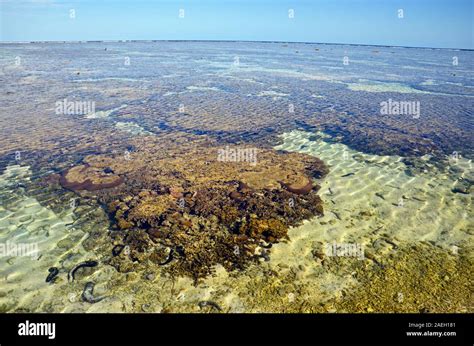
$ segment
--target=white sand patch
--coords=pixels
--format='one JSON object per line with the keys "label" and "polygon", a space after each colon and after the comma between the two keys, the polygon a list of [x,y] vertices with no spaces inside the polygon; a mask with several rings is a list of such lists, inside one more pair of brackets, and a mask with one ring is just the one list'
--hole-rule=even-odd
{"label": "white sand patch", "polygon": [[120,130],[123,131],[130,133],[134,135],[152,135],[154,134],[148,131],[147,131],[142,127],[136,123],[134,122],[115,122],[115,127]]}
{"label": "white sand patch", "polygon": [[289,94],[279,92],[272,90],[267,90],[258,93],[257,96],[262,97],[268,96],[271,97],[275,97],[279,98],[289,96]]}
{"label": "white sand patch", "polygon": [[[287,244],[279,244],[273,247],[272,261],[297,262],[309,251],[312,243],[321,242],[329,244],[333,242],[346,243],[356,242],[370,248],[378,238],[388,238],[394,242],[407,242],[428,241],[447,249],[465,246],[468,240],[472,242],[473,238],[467,231],[473,227],[473,216],[468,212],[472,207],[472,193],[468,195],[451,192],[456,180],[453,176],[439,172],[429,172],[413,176],[405,174],[407,167],[398,156],[381,156],[365,154],[352,150],[343,144],[323,142],[323,134],[316,140],[310,140],[311,133],[295,131],[283,135],[284,143],[275,149],[300,152],[319,157],[330,167],[330,173],[320,182],[321,186],[320,194],[324,202],[325,215],[305,222],[303,226],[292,229],[289,233],[291,241]],[[449,163],[457,166],[459,177],[473,179],[472,163],[464,159]]]}
{"label": "white sand patch", "polygon": [[418,90],[406,85],[399,83],[388,83],[372,81],[364,80],[363,82],[362,79],[360,83],[346,83],[348,88],[353,91],[378,92],[385,92],[408,93],[421,93],[425,94],[430,92]]}
{"label": "white sand patch", "polygon": [[191,92],[196,91],[220,91],[220,89],[215,87],[199,86],[189,86],[185,88]]}

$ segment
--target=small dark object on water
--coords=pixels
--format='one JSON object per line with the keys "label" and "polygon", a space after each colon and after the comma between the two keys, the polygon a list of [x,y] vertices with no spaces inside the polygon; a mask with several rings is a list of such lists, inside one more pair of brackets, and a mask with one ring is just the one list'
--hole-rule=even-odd
{"label": "small dark object on water", "polygon": [[398,245],[395,244],[395,243],[388,239],[384,239],[386,243],[387,243],[393,246],[394,249],[398,249]]}
{"label": "small dark object on water", "polygon": [[345,174],[340,177],[346,177],[354,175],[356,173],[350,172],[352,173]]}
{"label": "small dark object on water", "polygon": [[337,212],[331,211],[336,217],[338,220],[342,220],[340,216]]}
{"label": "small dark object on water", "polygon": [[120,255],[123,250],[125,246],[123,245],[116,245],[112,250],[112,254],[114,257]]}
{"label": "small dark object on water", "polygon": [[379,193],[375,193],[375,197],[376,196],[384,200],[385,200],[384,196],[383,195]]}
{"label": "small dark object on water", "polygon": [[373,233],[375,233],[384,227],[383,225],[379,227],[374,230]]}
{"label": "small dark object on water", "polygon": [[266,251],[262,251],[260,255],[258,256],[262,258],[267,262],[270,261],[270,257],[268,252]]}
{"label": "small dark object on water", "polygon": [[176,249],[176,251],[180,256],[185,257],[185,252],[183,247],[181,246],[177,246]]}
{"label": "small dark object on water", "polygon": [[98,263],[97,261],[89,260],[91,261],[86,261],[79,264],[72,269],[68,274],[68,281],[74,281],[74,277],[75,273],[79,268],[86,267],[94,267],[98,265]]}
{"label": "small dark object on water", "polygon": [[473,182],[471,180],[467,179],[459,178],[455,185],[454,186],[451,190],[453,193],[461,193],[465,195],[467,195],[470,193],[471,187],[473,184]]}
{"label": "small dark object on water", "polygon": [[173,255],[174,251],[172,248],[169,253],[169,255],[167,259],[162,263],[159,263],[159,265],[165,265],[169,263],[173,260]]}
{"label": "small dark object on water", "polygon": [[100,301],[104,299],[106,297],[97,297],[97,298],[93,296],[93,292],[95,284],[92,282],[87,282],[85,286],[81,298],[82,296],[82,300],[89,303],[95,303]]}
{"label": "small dark object on water", "polygon": [[365,255],[365,257],[366,257],[375,263],[376,265],[382,269],[385,269],[385,266],[377,260],[374,256],[374,255],[369,252],[368,251]]}
{"label": "small dark object on water", "polygon": [[205,307],[210,307],[215,309],[219,311],[223,311],[222,310],[218,304],[212,301],[200,301],[198,304],[198,305],[202,310]]}
{"label": "small dark object on water", "polygon": [[59,274],[59,271],[57,267],[52,267],[48,269],[49,273],[46,279],[46,282],[54,283],[55,280],[57,275]]}
{"label": "small dark object on water", "polygon": [[459,187],[457,186],[453,188],[452,191],[454,193],[469,194],[469,190],[468,189],[464,187]]}

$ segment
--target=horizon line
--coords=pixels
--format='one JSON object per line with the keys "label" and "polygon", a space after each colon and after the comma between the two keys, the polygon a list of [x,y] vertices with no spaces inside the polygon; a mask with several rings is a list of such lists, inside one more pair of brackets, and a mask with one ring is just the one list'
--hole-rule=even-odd
{"label": "horizon line", "polygon": [[338,45],[378,47],[398,48],[419,49],[440,49],[451,50],[470,51],[474,51],[474,48],[464,48],[442,47],[416,46],[389,45],[381,44],[348,43],[326,42],[291,41],[258,40],[213,40],[191,39],[126,39],[122,40],[118,39],[119,40],[37,40],[15,41],[0,41],[0,44],[25,44],[48,43],[117,43],[140,42],[231,42],[254,43],[272,43],[311,44],[334,45]]}

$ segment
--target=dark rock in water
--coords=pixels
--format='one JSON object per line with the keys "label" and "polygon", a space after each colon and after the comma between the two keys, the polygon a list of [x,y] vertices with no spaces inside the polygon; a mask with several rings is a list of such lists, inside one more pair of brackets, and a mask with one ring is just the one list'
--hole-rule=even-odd
{"label": "dark rock in water", "polygon": [[469,194],[469,190],[465,188],[461,187],[456,187],[452,189],[452,192],[457,193],[465,194]]}
{"label": "dark rock in water", "polygon": [[198,304],[198,306],[202,309],[208,307],[212,309],[214,309],[218,311],[222,311],[222,310],[218,304],[212,301],[200,301]]}
{"label": "dark rock in water", "polygon": [[117,256],[121,253],[125,246],[123,245],[116,245],[112,250],[112,254],[113,256]]}
{"label": "dark rock in water", "polygon": [[382,194],[377,192],[376,194],[375,192],[375,196],[376,196],[384,200],[385,200],[385,198]]}
{"label": "dark rock in water", "polygon": [[469,181],[465,180],[459,180],[452,189],[452,192],[455,193],[468,194],[470,193],[470,189],[472,184]]}
{"label": "dark rock in water", "polygon": [[83,268],[89,268],[94,267],[98,265],[98,262],[96,261],[90,260],[81,263],[74,267],[68,274],[68,281],[74,281],[75,277],[75,273],[76,273],[78,269]]}
{"label": "dark rock in water", "polygon": [[59,273],[59,271],[57,267],[52,267],[48,269],[49,273],[46,279],[46,282],[53,283],[56,279],[56,278]]}
{"label": "dark rock in water", "polygon": [[148,274],[144,277],[148,280],[153,281],[155,278],[156,277],[155,274],[151,273],[149,274]]}
{"label": "dark rock in water", "polygon": [[89,303],[96,303],[104,299],[106,297],[94,297],[93,293],[95,285],[93,282],[87,282],[85,286],[81,298],[82,296],[82,300]]}

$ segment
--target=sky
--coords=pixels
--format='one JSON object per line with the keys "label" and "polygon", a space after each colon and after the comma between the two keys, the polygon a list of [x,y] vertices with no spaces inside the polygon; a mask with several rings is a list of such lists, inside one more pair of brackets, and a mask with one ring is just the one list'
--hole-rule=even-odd
{"label": "sky", "polygon": [[0,41],[64,41],[87,40],[232,40],[341,43],[474,49],[474,0],[257,0],[38,0],[0,0]]}

